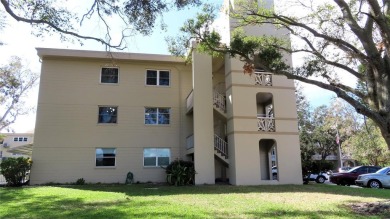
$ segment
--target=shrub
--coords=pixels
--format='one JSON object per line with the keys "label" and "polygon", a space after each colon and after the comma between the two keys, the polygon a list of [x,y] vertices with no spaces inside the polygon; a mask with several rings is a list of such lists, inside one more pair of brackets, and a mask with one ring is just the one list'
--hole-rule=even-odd
{"label": "shrub", "polygon": [[26,177],[30,170],[32,165],[32,160],[29,158],[20,157],[16,158],[9,158],[5,160],[0,163],[0,172],[4,177],[7,182],[7,185],[12,186],[21,186],[26,181]]}
{"label": "shrub", "polygon": [[82,178],[78,178],[80,179],[76,179],[78,180],[74,183],[77,185],[84,185],[85,184],[85,180]]}
{"label": "shrub", "polygon": [[194,178],[196,173],[193,162],[190,161],[176,160],[172,162],[165,168],[167,175],[167,182],[171,185],[179,186],[188,185],[194,184]]}

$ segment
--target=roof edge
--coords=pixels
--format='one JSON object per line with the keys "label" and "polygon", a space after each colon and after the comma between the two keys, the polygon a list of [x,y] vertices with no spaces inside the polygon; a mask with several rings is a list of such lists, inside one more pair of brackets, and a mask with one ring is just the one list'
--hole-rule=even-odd
{"label": "roof edge", "polygon": [[184,63],[185,59],[170,55],[154,54],[135,53],[115,52],[103,51],[81,50],[64,49],[50,48],[43,48],[39,47],[36,48],[38,56],[42,59],[49,57],[53,57],[76,58],[90,58],[105,59],[128,60],[151,61],[169,62]]}

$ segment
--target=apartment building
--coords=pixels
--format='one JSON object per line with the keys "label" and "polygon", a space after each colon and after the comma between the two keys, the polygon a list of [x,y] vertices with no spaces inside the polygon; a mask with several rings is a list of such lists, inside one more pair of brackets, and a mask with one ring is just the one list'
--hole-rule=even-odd
{"label": "apartment building", "polygon": [[34,139],[34,134],[32,133],[1,133],[2,138],[0,141],[0,162],[8,158],[25,157],[30,157],[31,155],[33,139]]}
{"label": "apartment building", "polygon": [[[214,58],[204,54],[192,53],[192,63],[187,64],[181,59],[166,55],[87,51],[37,48],[38,54],[42,61],[42,65],[33,155],[33,165],[30,179],[32,184],[75,182],[78,178],[83,178],[90,183],[124,183],[127,172],[133,172],[135,181],[144,182],[164,182],[166,178],[165,171],[162,167],[177,159],[190,160],[194,161],[196,172],[195,181],[196,185],[213,184],[217,181],[227,181],[234,185],[289,184],[301,184],[302,180],[294,86],[294,82],[283,76],[277,76],[260,70],[252,75],[243,74],[243,63],[230,57]],[[254,34],[282,34],[269,27],[262,29],[247,29]],[[227,19],[227,25],[230,29],[234,22]],[[286,56],[286,60],[291,61],[291,57]]]}

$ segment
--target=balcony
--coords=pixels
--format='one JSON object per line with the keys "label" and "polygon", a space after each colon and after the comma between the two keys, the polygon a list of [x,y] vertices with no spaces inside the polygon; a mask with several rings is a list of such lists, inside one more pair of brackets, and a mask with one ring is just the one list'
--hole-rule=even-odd
{"label": "balcony", "polygon": [[191,112],[193,108],[193,90],[191,90],[191,91],[187,97],[186,100],[187,113]]}
{"label": "balcony", "polygon": [[195,136],[191,135],[187,137],[186,140],[186,149],[188,150],[194,148],[194,137]]}
{"label": "balcony", "polygon": [[275,121],[274,117],[267,117],[263,114],[258,114],[257,117],[258,123],[257,121],[258,127],[258,131],[269,132],[275,132]]}
{"label": "balcony", "polygon": [[[226,141],[217,135],[214,134],[214,150],[226,159],[228,158],[228,145]],[[188,150],[192,150],[194,147],[194,135],[192,134],[186,138],[186,149]],[[192,154],[192,151],[191,152]]]}
{"label": "balcony", "polygon": [[223,94],[219,93],[215,91],[213,93],[213,106],[218,110],[223,113],[227,112],[226,111],[226,96]]}
{"label": "balcony", "polygon": [[217,135],[214,135],[214,149],[223,156],[227,159],[228,157],[228,145],[226,141],[221,138]]}
{"label": "balcony", "polygon": [[[223,114],[226,113],[226,99],[225,95],[215,91],[213,93],[213,104],[214,108]],[[187,97],[186,100],[187,113],[188,113],[192,112],[193,108],[193,90],[191,90],[191,91]]]}
{"label": "balcony", "polygon": [[256,72],[254,73],[255,79],[255,85],[268,86],[272,86],[272,74],[270,73],[260,72]]}

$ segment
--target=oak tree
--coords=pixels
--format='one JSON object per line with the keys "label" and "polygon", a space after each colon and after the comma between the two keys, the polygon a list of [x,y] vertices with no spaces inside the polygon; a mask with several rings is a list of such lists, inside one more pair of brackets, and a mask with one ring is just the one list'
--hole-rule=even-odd
{"label": "oak tree", "polygon": [[[390,150],[390,0],[335,0],[331,1],[297,0],[283,1],[282,8],[268,7],[255,1],[238,1],[230,13],[231,18],[237,21],[236,28],[231,34],[230,42],[226,44],[221,43],[222,36],[214,29],[212,24],[217,17],[212,7],[206,7],[204,13],[198,14],[197,18],[188,20],[181,29],[182,35],[170,40],[172,54],[181,55],[189,46],[188,42],[195,39],[198,43],[198,50],[214,55],[227,53],[244,61],[244,71],[253,72],[255,66],[272,73],[281,75],[334,92],[337,96],[347,102],[359,113],[371,119],[379,128]],[[280,38],[275,36],[247,36],[241,27],[249,26],[260,28],[264,25],[270,25],[287,30],[290,36],[295,40],[291,43],[285,36]],[[283,57],[286,52],[292,54],[299,54],[303,55],[302,63],[290,67]]]}
{"label": "oak tree", "polygon": [[[2,6],[7,15],[13,19],[30,24],[34,29],[33,33],[37,36],[48,35],[55,33],[59,34],[62,40],[70,40],[74,39],[79,40],[94,40],[101,43],[108,48],[124,49],[124,39],[135,34],[140,33],[144,35],[150,34],[155,26],[156,20],[169,10],[180,10],[186,7],[201,5],[201,0],[176,0],[172,1],[164,0],[93,0],[86,3],[83,0],[83,5],[86,5],[85,10],[65,7],[70,3],[64,0],[0,0]],[[102,36],[84,35],[80,30],[85,26],[94,25],[97,23],[103,24],[104,33]],[[117,42],[113,42],[113,34],[118,34],[112,32],[114,26],[123,26],[121,34],[121,39]]]}

